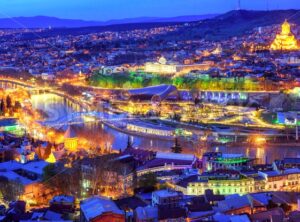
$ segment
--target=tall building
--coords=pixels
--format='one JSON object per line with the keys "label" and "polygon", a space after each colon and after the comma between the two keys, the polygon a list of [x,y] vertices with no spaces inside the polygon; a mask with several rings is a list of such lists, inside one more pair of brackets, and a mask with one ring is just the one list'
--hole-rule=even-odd
{"label": "tall building", "polygon": [[282,29],[280,34],[277,34],[275,39],[271,45],[270,49],[273,50],[286,50],[284,51],[291,50],[297,50],[299,49],[298,42],[294,35],[291,31],[291,27],[289,23],[288,23],[286,19],[285,21],[282,25]]}
{"label": "tall building", "polygon": [[78,147],[78,138],[76,133],[72,127],[70,125],[64,135],[64,143],[65,149],[71,152],[76,152]]}

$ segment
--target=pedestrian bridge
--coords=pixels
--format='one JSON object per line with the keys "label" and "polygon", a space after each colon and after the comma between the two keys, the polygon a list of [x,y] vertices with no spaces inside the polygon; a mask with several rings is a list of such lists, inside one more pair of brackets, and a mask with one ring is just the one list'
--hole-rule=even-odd
{"label": "pedestrian bridge", "polygon": [[83,123],[99,121],[98,119],[102,117],[103,117],[102,113],[96,112],[73,112],[71,113],[66,115],[56,116],[58,117],[53,117],[45,121],[41,121],[40,123],[45,126],[50,127],[59,128],[66,125],[70,125],[83,124]]}

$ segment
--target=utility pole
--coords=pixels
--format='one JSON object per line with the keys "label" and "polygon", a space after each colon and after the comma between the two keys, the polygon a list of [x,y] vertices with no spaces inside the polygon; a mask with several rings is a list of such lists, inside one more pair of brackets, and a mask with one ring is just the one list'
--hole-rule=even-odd
{"label": "utility pole", "polygon": [[298,125],[298,115],[296,111],[295,116],[296,114],[295,120],[296,118],[296,141],[300,140],[299,139]]}

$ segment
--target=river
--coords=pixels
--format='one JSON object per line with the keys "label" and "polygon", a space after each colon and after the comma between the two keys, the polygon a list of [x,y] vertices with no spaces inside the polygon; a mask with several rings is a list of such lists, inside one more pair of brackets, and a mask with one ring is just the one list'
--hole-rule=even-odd
{"label": "river", "polygon": [[[216,147],[204,148],[195,141],[189,140],[181,141],[184,153],[195,153],[200,155],[207,151],[215,151],[217,150],[226,153],[242,153],[250,157],[260,159],[260,163],[264,163],[266,159],[269,163],[276,159],[287,157],[295,157],[300,156],[300,148],[288,147],[251,147],[253,148],[245,147],[228,147],[224,146]],[[128,139],[128,135],[108,127],[101,122],[95,121],[95,122],[76,124],[74,126],[78,135],[84,137],[88,140],[103,146],[107,142],[114,150],[122,150],[126,147]],[[63,98],[54,94],[44,94],[40,95],[33,95],[31,98],[32,106],[36,109],[42,110],[43,112],[47,113],[47,119],[44,123],[56,123],[67,122],[68,116],[75,112],[79,112],[79,107],[73,104],[68,102]],[[134,146],[144,149],[151,150],[168,152],[173,144],[173,142],[159,139],[153,139],[137,136],[130,136]],[[62,128],[66,129],[66,124],[62,124]]]}

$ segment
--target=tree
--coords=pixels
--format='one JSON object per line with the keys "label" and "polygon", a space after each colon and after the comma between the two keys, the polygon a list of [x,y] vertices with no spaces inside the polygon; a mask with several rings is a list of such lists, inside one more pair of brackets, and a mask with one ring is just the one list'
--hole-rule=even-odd
{"label": "tree", "polygon": [[175,146],[171,147],[172,152],[175,153],[181,153],[182,152],[182,148],[180,144],[179,143],[177,136],[175,139],[174,145]]}
{"label": "tree", "polygon": [[4,200],[8,202],[14,201],[19,199],[20,195],[22,195],[24,191],[24,187],[22,183],[18,180],[12,181],[7,179],[6,177],[0,176],[0,193]]}
{"label": "tree", "polygon": [[272,209],[278,207],[278,206],[273,200],[269,200],[267,205],[267,209]]}
{"label": "tree", "polygon": [[156,175],[153,173],[149,173],[142,175],[138,180],[138,187],[141,188],[155,188],[156,184],[157,186],[158,181]]}
{"label": "tree", "polygon": [[4,101],[2,100],[0,104],[0,114],[3,115],[4,114],[3,110],[4,112]]}
{"label": "tree", "polygon": [[6,110],[5,107],[4,99],[2,98],[0,106],[0,109],[1,115],[4,115]]}
{"label": "tree", "polygon": [[127,149],[132,148],[133,148],[133,144],[131,139],[129,135],[128,137],[127,144],[127,148],[126,146]]}
{"label": "tree", "polygon": [[179,122],[181,119],[182,118],[181,115],[174,112],[172,116],[172,119]]}
{"label": "tree", "polygon": [[6,105],[9,110],[12,106],[12,102],[10,97],[9,94],[6,98]]}
{"label": "tree", "polygon": [[57,174],[54,178],[54,184],[56,189],[59,190],[60,193],[68,195],[76,196],[77,198],[80,197],[80,193],[81,183],[80,184],[81,178],[81,173],[79,164],[75,164],[72,168],[63,170],[61,173]]}
{"label": "tree", "polygon": [[50,179],[56,175],[57,171],[55,164],[50,164],[46,166],[43,170],[43,180],[44,182],[48,182]]}
{"label": "tree", "polygon": [[[117,173],[116,173],[119,167],[115,162],[114,160],[113,162],[114,156],[112,155],[105,155],[95,158],[91,159],[90,163],[91,171],[90,173],[86,175],[88,177],[84,179],[86,179],[90,181],[90,186],[92,194],[99,194],[98,189],[105,189],[106,186],[110,184],[111,180],[115,182],[114,185],[118,186],[117,182],[118,178],[117,177]],[[107,179],[110,178],[110,180]]]}
{"label": "tree", "polygon": [[292,207],[286,203],[283,203],[283,205],[282,203],[280,207],[283,209],[285,213],[289,213],[292,209]]}
{"label": "tree", "polygon": [[18,100],[17,102],[16,100],[14,108],[17,110],[21,109],[21,104]]}

